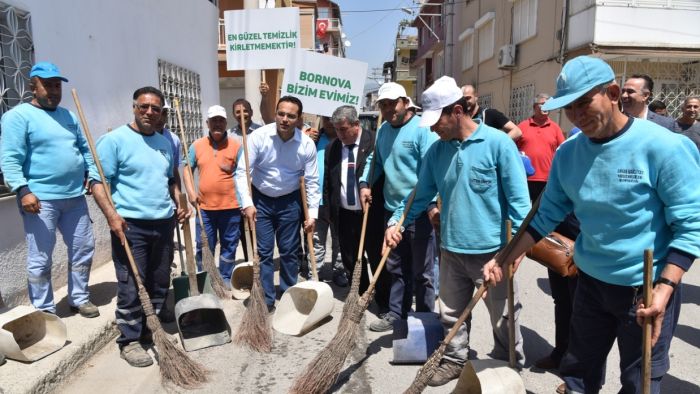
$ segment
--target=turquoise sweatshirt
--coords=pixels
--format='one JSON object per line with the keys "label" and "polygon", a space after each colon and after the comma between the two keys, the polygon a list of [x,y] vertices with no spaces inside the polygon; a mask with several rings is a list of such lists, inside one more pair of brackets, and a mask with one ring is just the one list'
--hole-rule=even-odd
{"label": "turquoise sweatshirt", "polygon": [[125,218],[149,220],[165,219],[174,216],[173,206],[169,190],[169,180],[173,175],[173,155],[171,145],[167,138],[158,133],[147,136],[140,134],[128,125],[124,125],[102,136],[97,143],[97,153],[101,161],[105,176],[110,184],[112,197],[118,214]]}
{"label": "turquoise sweatshirt", "polygon": [[40,108],[26,102],[17,106],[3,115],[1,122],[2,133],[1,166],[5,180],[12,190],[22,196],[30,192],[35,194],[39,200],[51,200],[71,198],[83,195],[86,170],[93,176],[97,176],[97,171],[86,140],[74,114],[61,106],[52,111]]}
{"label": "turquoise sweatshirt", "polygon": [[563,143],[555,155],[547,186],[542,197],[541,205],[530,226],[542,235],[548,234],[572,209],[580,222],[581,231],[575,243],[575,263],[585,273],[605,282],[618,285],[637,286],[643,283],[643,256],[645,248],[653,248],[655,263],[655,279],[659,276],[666,263],[665,259],[671,247],[693,256],[700,256],[700,155],[692,141],[646,120],[632,119],[619,136],[604,142],[594,142],[581,133]]}
{"label": "turquoise sweatshirt", "polygon": [[388,211],[395,211],[401,203],[411,192],[416,184],[424,157],[430,146],[439,138],[427,128],[418,126],[420,120],[420,116],[414,115],[406,124],[399,128],[393,128],[389,122],[384,122],[377,133],[376,148],[376,161],[372,180],[368,180],[372,161],[374,156],[374,152],[368,156],[360,182],[371,183],[384,173],[385,177],[384,189],[385,207]]}
{"label": "turquoise sweatshirt", "polygon": [[[437,192],[442,197],[441,224],[441,247],[451,252],[466,254],[480,254],[498,250],[506,243],[505,220],[510,219],[513,223],[513,230],[517,230],[530,208],[530,204],[525,171],[518,150],[506,133],[481,124],[466,141],[439,141],[432,145],[425,156],[418,180],[416,195],[406,220],[408,222],[424,211]],[[392,220],[398,221],[406,204],[405,199],[394,213]]]}

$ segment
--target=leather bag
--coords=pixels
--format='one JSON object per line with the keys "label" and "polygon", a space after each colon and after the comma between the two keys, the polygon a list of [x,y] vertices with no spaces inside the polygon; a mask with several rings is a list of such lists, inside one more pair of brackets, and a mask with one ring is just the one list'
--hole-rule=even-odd
{"label": "leather bag", "polygon": [[578,271],[573,259],[574,253],[574,241],[556,232],[552,232],[534,245],[525,255],[531,259],[534,260],[564,277],[569,277],[576,276]]}

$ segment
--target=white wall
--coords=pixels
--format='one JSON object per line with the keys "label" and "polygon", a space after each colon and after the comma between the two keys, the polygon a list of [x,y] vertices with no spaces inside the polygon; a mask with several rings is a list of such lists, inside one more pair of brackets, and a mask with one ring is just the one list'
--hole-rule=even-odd
{"label": "white wall", "polygon": [[[199,73],[203,114],[209,106],[220,103],[217,62],[218,26],[218,9],[207,0],[172,0],[148,1],[130,0],[108,1],[79,0],[46,1],[26,0],[2,0],[9,4],[30,12],[36,61],[53,61],[70,81],[64,85],[62,106],[75,110],[70,89],[77,89],[93,136],[98,137],[108,130],[132,121],[131,98],[134,90],[145,85],[159,86],[157,62],[159,58]],[[0,274],[0,291],[7,304],[16,304],[23,297],[26,286],[24,236],[14,196],[0,199]],[[99,245],[94,266],[109,261],[108,233],[101,214],[91,202],[91,217],[96,221],[95,234]],[[65,283],[65,249],[61,246],[54,255],[54,287]]]}
{"label": "white wall", "polygon": [[697,25],[700,18],[700,11],[672,9],[597,6],[594,42],[599,45],[672,48],[700,48],[700,30]]}

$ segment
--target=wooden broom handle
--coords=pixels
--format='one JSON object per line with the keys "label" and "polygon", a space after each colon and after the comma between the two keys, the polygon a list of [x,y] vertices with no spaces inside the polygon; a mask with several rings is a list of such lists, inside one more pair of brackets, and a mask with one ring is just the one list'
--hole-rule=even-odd
{"label": "wooden broom handle", "polygon": [[[314,250],[313,243],[313,233],[304,231],[306,237],[309,257],[311,262],[312,273],[312,277],[314,281],[319,281],[317,270],[317,263]],[[306,220],[310,219],[308,207],[307,196],[305,188],[305,183],[304,176],[300,176],[300,190],[303,209],[305,221]]]}

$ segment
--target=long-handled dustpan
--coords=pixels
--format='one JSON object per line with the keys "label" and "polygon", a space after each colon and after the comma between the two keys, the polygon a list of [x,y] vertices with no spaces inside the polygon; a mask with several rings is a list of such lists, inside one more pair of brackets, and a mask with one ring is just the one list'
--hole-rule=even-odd
{"label": "long-handled dustpan", "polygon": [[[252,260],[237,264],[234,268],[231,277],[231,289],[233,297],[238,300],[244,300],[250,297],[250,292],[253,285],[253,264]],[[248,249],[248,256],[253,256],[252,247],[252,237],[250,237],[250,231],[248,221],[244,219],[244,236],[246,240],[246,246]]]}
{"label": "long-handled dustpan", "polygon": [[[231,341],[231,330],[225,316],[220,300],[214,294],[202,294],[198,285],[194,261],[190,226],[189,221],[184,221],[183,228],[185,241],[186,257],[190,296],[178,301],[175,306],[175,312],[178,329],[183,346],[186,351],[191,351],[213,346],[222,345]],[[187,204],[186,197],[183,193],[180,197],[182,204]]]}
{"label": "long-handled dustpan", "polygon": [[455,394],[525,394],[526,392],[521,376],[505,362],[498,360],[489,359],[485,360],[467,360],[453,392]]}
{"label": "long-handled dustpan", "polygon": [[[327,283],[319,282],[311,232],[306,234],[309,254],[311,261],[313,280],[299,283],[290,288],[282,295],[273,318],[273,328],[277,331],[289,335],[300,335],[309,331],[319,322],[331,314],[333,307],[333,293],[331,288]],[[300,182],[301,197],[305,219],[309,218],[304,179],[302,176]]]}
{"label": "long-handled dustpan", "polygon": [[53,314],[46,313],[29,306],[19,306],[10,310],[0,313],[0,355],[3,354],[8,358],[24,362],[32,362],[40,359],[62,348],[66,343],[67,334],[65,325],[59,317]]}
{"label": "long-handled dustpan", "polygon": [[[177,304],[181,300],[190,296],[190,285],[186,265],[181,248],[178,248],[178,252],[180,264],[181,275],[173,279],[173,284],[174,304]],[[210,278],[206,270],[201,272],[197,273],[197,286],[200,294],[215,294],[212,287]],[[178,243],[181,247],[183,245],[179,228],[177,225],[175,231],[176,232]]]}

